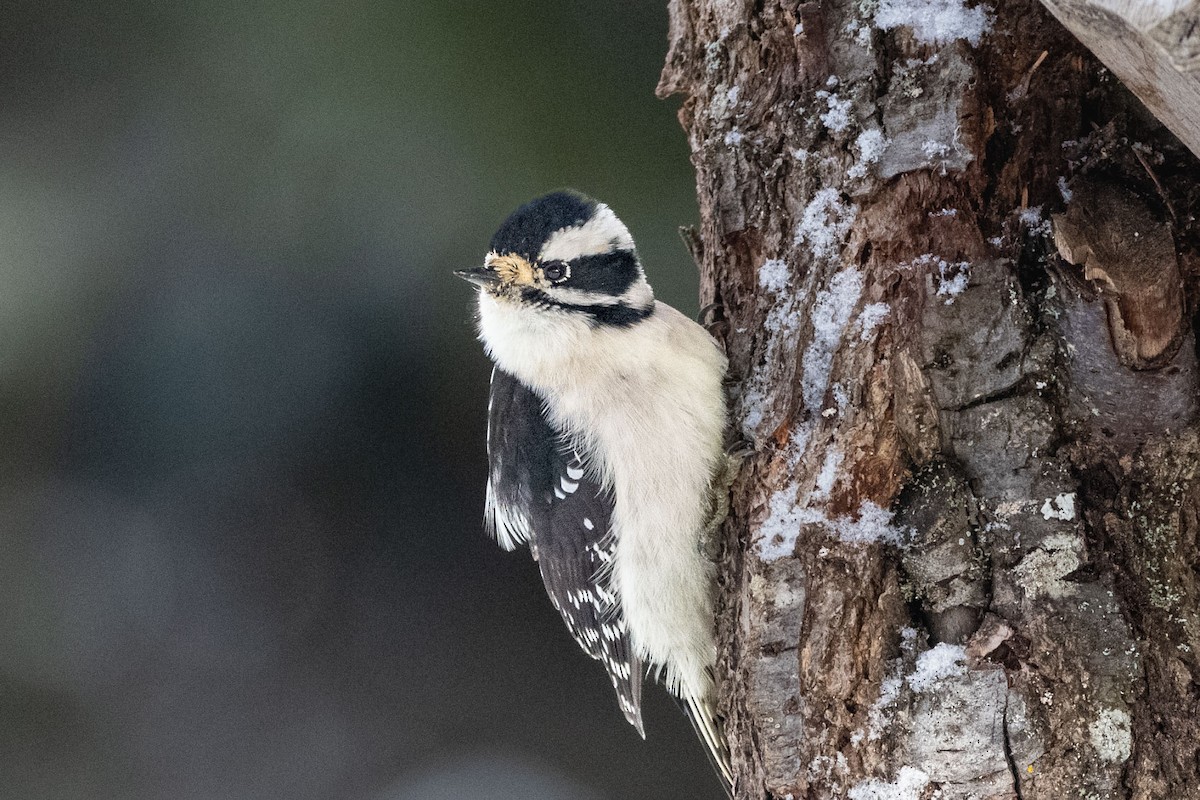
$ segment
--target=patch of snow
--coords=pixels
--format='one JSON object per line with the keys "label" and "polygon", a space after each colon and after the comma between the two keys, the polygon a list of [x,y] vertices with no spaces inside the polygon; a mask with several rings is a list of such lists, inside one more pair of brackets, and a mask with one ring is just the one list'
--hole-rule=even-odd
{"label": "patch of snow", "polygon": [[885,31],[901,26],[909,27],[917,41],[927,44],[944,44],[959,39],[964,39],[974,46],[978,46],[983,35],[990,31],[994,16],[991,9],[982,3],[973,7],[966,7],[962,0],[882,0],[875,15],[875,25]]}
{"label": "patch of snow", "polygon": [[935,688],[938,683],[947,678],[966,674],[966,655],[965,646],[953,645],[943,642],[919,655],[913,672],[906,678],[907,682],[914,692],[921,693]]}
{"label": "patch of snow", "polygon": [[1061,176],[1057,180],[1057,185],[1064,202],[1070,203],[1073,198],[1073,193],[1069,188],[1065,177]]}
{"label": "patch of snow", "polygon": [[740,87],[735,85],[726,92],[726,99],[729,107],[737,104],[740,92]]}
{"label": "patch of snow", "polygon": [[768,563],[795,556],[795,550],[798,539],[798,531],[793,534],[770,537],[766,537],[759,541],[756,548],[759,558],[763,561]]}
{"label": "patch of snow", "polygon": [[795,231],[793,243],[806,245],[817,259],[828,259],[835,255],[854,221],[858,211],[858,205],[844,203],[838,190],[826,187],[818,191],[804,209],[801,220]]}
{"label": "patch of snow", "polygon": [[941,643],[917,656],[913,669],[908,675],[904,674],[904,665],[917,647],[917,630],[907,626],[901,630],[901,651],[905,654],[889,663],[889,674],[881,682],[879,696],[868,712],[868,738],[873,741],[880,739],[889,727],[889,712],[899,699],[906,683],[916,695],[936,689],[942,681],[966,674],[966,651],[964,646]]}
{"label": "patch of snow", "polygon": [[1029,229],[1029,233],[1035,235],[1050,235],[1052,228],[1051,221],[1043,216],[1043,210],[1041,206],[1034,206],[1020,210],[1019,221]]}
{"label": "patch of snow", "polygon": [[825,518],[820,511],[799,505],[797,501],[797,486],[793,483],[789,483],[773,493],[768,503],[768,518],[758,527],[756,546],[757,553],[763,561],[770,562],[793,556],[802,526],[819,522]]}
{"label": "patch of snow", "polygon": [[822,468],[816,479],[816,487],[813,495],[814,499],[828,500],[835,482],[838,469],[844,459],[844,455],[841,450],[835,447],[829,447]]}
{"label": "patch of snow", "polygon": [[965,271],[960,271],[952,280],[944,280],[940,283],[937,291],[937,295],[946,297],[944,304],[947,305],[953,304],[953,298],[961,294],[967,288],[969,281],[969,274]]}
{"label": "patch of snow", "polygon": [[868,712],[868,737],[872,742],[881,738],[888,725],[886,713],[899,697],[900,692],[903,687],[903,677],[897,674],[885,677],[881,683],[879,696]]}
{"label": "patch of snow", "polygon": [[751,436],[763,423],[766,398],[761,389],[752,386],[743,393],[741,401],[742,411],[742,422],[743,430]]}
{"label": "patch of snow", "polygon": [[838,133],[842,132],[851,125],[850,112],[852,102],[848,99],[843,100],[833,93],[820,89],[816,94],[817,98],[826,101],[827,111],[820,115],[820,120],[831,132]]}
{"label": "patch of snow", "polygon": [[791,156],[801,163],[806,162],[810,154],[806,149],[799,148],[791,149]]}
{"label": "patch of snow", "polygon": [[1070,521],[1075,519],[1075,492],[1061,493],[1054,498],[1047,498],[1041,507],[1041,514],[1045,520],[1055,519],[1063,521]]}
{"label": "patch of snow", "polygon": [[797,350],[801,318],[799,308],[803,293],[787,293],[789,275],[786,263],[779,259],[766,260],[759,270],[759,282],[763,289],[778,296],[776,301],[769,310],[763,325],[765,341],[763,360],[764,369],[758,369],[752,373],[743,392],[741,404],[743,430],[750,439],[759,439],[764,433],[759,430],[766,420],[765,411],[769,401],[765,374],[770,365],[774,364],[787,353]]}
{"label": "patch of snow", "polygon": [[932,140],[927,140],[922,144],[921,148],[924,155],[931,161],[935,159],[943,159],[949,155],[951,149],[950,145]]}
{"label": "patch of snow", "polygon": [[741,144],[744,138],[744,134],[735,128],[725,134],[724,141],[725,145],[730,146],[736,146]]}
{"label": "patch of snow", "polygon": [[892,512],[879,506],[868,499],[860,504],[857,518],[842,516],[827,521],[828,525],[843,543],[858,544],[880,543],[903,546],[907,540],[906,532],[894,525]]}
{"label": "patch of snow", "polygon": [[[769,387],[764,376],[770,367],[786,353],[794,353],[799,345],[800,327],[799,298],[795,296],[781,296],[767,313],[767,319],[763,321],[763,332],[767,342],[763,349],[763,368],[751,375],[742,397],[742,430],[753,440],[763,435],[758,430],[766,418],[766,410],[769,404],[768,391]],[[774,281],[779,277],[773,269],[768,271],[767,281]]]}
{"label": "patch of snow", "polygon": [[890,307],[885,303],[873,303],[864,307],[859,316],[859,324],[861,328],[861,341],[868,341],[876,328],[890,313]]}
{"label": "patch of snow", "polygon": [[856,139],[855,145],[860,152],[860,158],[872,163],[880,159],[889,142],[880,129],[874,128],[862,132]]}
{"label": "patch of snow", "polygon": [[849,800],[919,800],[930,781],[928,774],[919,769],[906,765],[901,767],[894,782],[886,782],[878,778],[874,778],[861,782],[850,788],[848,795]]}
{"label": "patch of snow", "polygon": [[763,263],[758,272],[758,281],[761,288],[769,292],[780,293],[787,287],[790,276],[786,262],[781,259],[769,259]]}
{"label": "patch of snow", "polygon": [[840,345],[843,334],[861,296],[863,285],[863,274],[855,268],[847,268],[835,274],[828,288],[818,292],[812,311],[813,339],[806,350],[803,359],[802,395],[806,407],[814,412],[822,406],[829,381],[833,358]]}
{"label": "patch of snow", "polygon": [[890,142],[878,128],[861,132],[855,142],[855,146],[859,153],[858,160],[848,169],[847,174],[852,178],[859,178],[865,176],[869,165],[878,162]]}
{"label": "patch of snow", "polygon": [[938,287],[935,295],[946,298],[943,304],[948,305],[953,304],[955,298],[968,288],[970,265],[967,261],[951,262],[930,254],[925,254],[917,258],[911,263],[915,266],[932,266],[937,267]]}
{"label": "patch of snow", "polygon": [[905,531],[893,525],[893,513],[870,501],[865,501],[859,506],[857,518],[846,516],[828,518],[823,509],[797,501],[797,484],[790,483],[773,493],[768,503],[769,515],[758,528],[756,538],[756,550],[761,560],[769,562],[793,555],[803,526],[819,526],[843,542],[849,544],[867,544],[880,543],[901,546],[906,540]]}
{"label": "patch of snow", "polygon": [[[847,543],[883,543],[903,545],[906,534],[894,525],[891,512],[870,501],[864,501],[853,516],[829,517],[823,506],[832,491],[844,459],[844,452],[831,444],[812,485],[802,486],[794,479],[775,491],[768,500],[766,517],[754,533],[756,553],[766,562],[792,556],[802,527],[816,525],[829,535]],[[826,288],[816,292],[809,319],[814,333],[802,359],[801,392],[805,405],[812,413],[837,412],[836,408],[821,409],[830,386],[833,360],[859,305],[865,276],[853,267],[835,273]],[[806,291],[787,292],[791,276],[783,259],[770,259],[758,269],[759,286],[777,297],[764,323],[766,342],[763,363],[773,363],[785,353],[794,353],[802,319],[798,308]],[[835,190],[823,190],[806,211],[805,236],[822,255],[833,254],[856,207],[845,208]],[[742,399],[744,429],[750,437],[764,435],[758,427],[770,424],[765,420],[768,388],[752,374]],[[789,466],[797,467],[819,422],[815,415],[793,425],[787,455]],[[881,303],[866,307],[860,316],[860,328],[870,332],[890,310]],[[844,387],[835,386],[832,395],[840,408],[850,401]]]}
{"label": "patch of snow", "polygon": [[1031,227],[1038,225],[1042,219],[1042,206],[1032,206],[1021,210],[1019,217],[1020,221],[1024,224]]}
{"label": "patch of snow", "polygon": [[843,385],[839,383],[834,385],[832,388],[831,393],[832,394],[838,409],[845,409],[849,402],[848,393]]}
{"label": "patch of snow", "polygon": [[871,46],[871,36],[873,28],[870,24],[864,24],[856,19],[851,19],[844,28],[845,32],[853,36],[856,43],[860,46],[865,48]]}
{"label": "patch of snow", "polygon": [[1119,763],[1127,761],[1131,755],[1132,745],[1131,720],[1130,715],[1122,709],[1108,708],[1101,711],[1097,720],[1089,724],[1089,738],[1098,755],[1105,761]]}
{"label": "patch of snow", "polygon": [[886,712],[898,699],[904,683],[903,667],[906,656],[910,656],[915,650],[918,633],[912,626],[903,626],[900,631],[902,656],[890,662],[889,669],[890,674],[883,679],[881,683],[879,696],[868,712],[868,739],[875,742],[881,737],[888,726]]}

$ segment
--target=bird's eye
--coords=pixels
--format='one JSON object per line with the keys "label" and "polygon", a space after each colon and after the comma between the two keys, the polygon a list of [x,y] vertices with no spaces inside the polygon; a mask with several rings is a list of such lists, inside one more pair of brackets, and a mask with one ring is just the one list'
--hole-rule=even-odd
{"label": "bird's eye", "polygon": [[543,265],[542,271],[545,278],[553,283],[561,280],[567,276],[568,272],[567,266],[564,262],[558,261],[553,261]]}

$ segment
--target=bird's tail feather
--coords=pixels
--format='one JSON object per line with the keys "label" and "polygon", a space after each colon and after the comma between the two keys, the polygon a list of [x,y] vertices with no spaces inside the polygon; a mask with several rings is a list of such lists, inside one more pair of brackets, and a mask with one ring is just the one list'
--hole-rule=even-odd
{"label": "bird's tail feather", "polygon": [[733,798],[733,775],[729,747],[717,717],[716,710],[711,698],[698,698],[688,695],[678,699],[679,703],[705,747],[710,762],[720,777],[729,797]]}

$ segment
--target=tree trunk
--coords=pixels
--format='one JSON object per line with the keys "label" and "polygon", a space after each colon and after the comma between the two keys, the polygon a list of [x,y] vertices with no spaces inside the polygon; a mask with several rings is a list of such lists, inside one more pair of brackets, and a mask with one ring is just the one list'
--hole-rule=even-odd
{"label": "tree trunk", "polygon": [[721,572],[722,703],[742,798],[950,799],[955,798],[1200,798],[1200,441],[1195,307],[1200,280],[1200,171],[1194,158],[1036,2],[1016,0],[993,10],[952,0],[833,0],[823,3],[671,0],[671,46],[659,93],[685,95],[681,116],[696,168],[702,227],[691,238],[702,275],[702,302],[721,304],[720,335],[730,356],[734,420],[753,447],[735,484]]}

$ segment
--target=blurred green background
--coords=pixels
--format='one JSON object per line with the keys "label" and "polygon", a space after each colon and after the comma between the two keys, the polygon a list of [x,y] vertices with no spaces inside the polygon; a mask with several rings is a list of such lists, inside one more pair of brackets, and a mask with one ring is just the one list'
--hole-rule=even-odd
{"label": "blurred green background", "polygon": [[647,691],[649,742],[625,725],[602,670],[579,652],[546,599],[528,553],[504,554],[481,531],[487,362],[472,334],[472,292],[449,272],[479,262],[494,228],[513,207],[546,190],[571,185],[608,202],[632,229],[659,297],[694,314],[696,273],[675,232],[695,219],[693,175],[673,104],[652,96],[666,47],[666,3],[559,0],[513,3],[5,3],[0,35],[0,727],[0,798],[341,799],[346,800],[718,798],[722,793],[684,719],[660,690]]}

